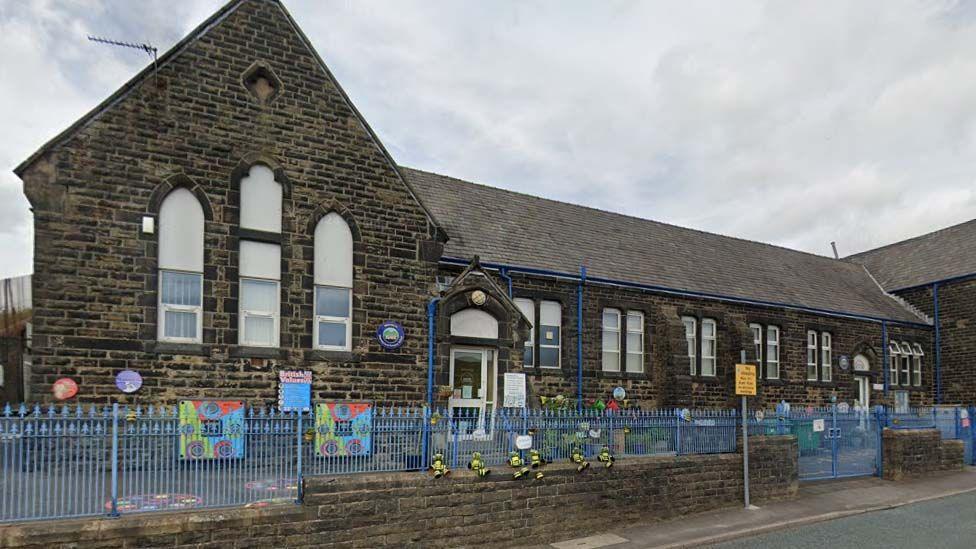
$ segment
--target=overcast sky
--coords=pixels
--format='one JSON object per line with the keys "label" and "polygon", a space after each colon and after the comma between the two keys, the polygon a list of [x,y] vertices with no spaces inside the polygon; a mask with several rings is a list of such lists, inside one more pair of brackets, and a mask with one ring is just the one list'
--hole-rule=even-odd
{"label": "overcast sky", "polygon": [[[835,239],[843,256],[976,217],[976,7],[961,0],[760,2],[549,1],[545,2],[286,0],[287,6],[363,114],[400,164],[562,200],[827,255]],[[86,42],[87,33],[156,44],[163,52],[224,3],[219,0],[0,0],[0,277],[31,271],[31,215],[12,167],[115,90],[148,62],[144,54]]]}

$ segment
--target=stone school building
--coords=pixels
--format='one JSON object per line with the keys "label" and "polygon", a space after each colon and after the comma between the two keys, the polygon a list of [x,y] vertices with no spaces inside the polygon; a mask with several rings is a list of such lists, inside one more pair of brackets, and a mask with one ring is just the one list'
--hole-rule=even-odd
{"label": "stone school building", "polygon": [[[33,337],[26,400],[52,400],[52,385],[61,378],[73,379],[82,402],[172,403],[185,398],[228,398],[268,405],[277,399],[279,370],[307,370],[313,373],[313,398],[367,400],[379,404],[448,406],[487,412],[502,406],[506,373],[525,373],[529,404],[538,406],[539,396],[609,402],[615,388],[624,388],[627,406],[732,407],[734,366],[743,359],[759,366],[759,402],[823,406],[831,401],[902,406],[973,400],[968,360],[974,353],[972,283],[964,275],[976,273],[975,226],[968,225],[842,260],[568,204],[397,165],[283,5],[278,0],[233,0],[111,96],[15,168],[34,211]],[[126,369],[140,373],[145,384],[133,395],[120,392],[114,376]]]}

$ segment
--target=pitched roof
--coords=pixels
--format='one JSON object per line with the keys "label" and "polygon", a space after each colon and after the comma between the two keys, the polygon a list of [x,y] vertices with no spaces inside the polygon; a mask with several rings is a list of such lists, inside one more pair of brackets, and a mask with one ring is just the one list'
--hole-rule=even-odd
{"label": "pitched roof", "polygon": [[908,288],[947,279],[969,275],[976,273],[976,219],[890,245],[853,255],[846,259],[865,265],[883,287],[890,291]]}
{"label": "pitched roof", "polygon": [[478,254],[485,263],[520,266],[575,274],[585,264],[589,276],[706,294],[917,323],[923,320],[883,291],[861,265],[761,243],[729,237],[504,190],[409,168],[400,168],[452,237],[446,244],[444,256],[466,259]]}

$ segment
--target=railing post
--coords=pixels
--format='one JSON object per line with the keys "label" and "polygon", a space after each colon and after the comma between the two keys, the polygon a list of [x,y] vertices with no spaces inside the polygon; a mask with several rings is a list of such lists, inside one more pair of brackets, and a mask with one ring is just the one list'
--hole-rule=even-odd
{"label": "railing post", "polygon": [[111,418],[112,437],[111,444],[111,503],[109,517],[119,517],[118,506],[118,472],[119,450],[118,421],[119,416],[118,411],[118,403],[113,403]]}
{"label": "railing post", "polygon": [[303,429],[303,412],[300,408],[297,412],[297,495],[296,504],[302,504],[304,495],[303,490],[303,440],[304,436]]}
{"label": "railing post", "polygon": [[683,420],[679,411],[676,410],[674,413],[675,423],[676,426],[675,433],[676,440],[675,445],[676,454],[681,455],[682,451],[682,447],[681,424]]}
{"label": "railing post", "polygon": [[422,461],[418,466],[422,471],[430,462],[429,457],[430,424],[431,422],[431,408],[429,406],[423,408],[422,425],[420,430],[421,442],[421,457]]}

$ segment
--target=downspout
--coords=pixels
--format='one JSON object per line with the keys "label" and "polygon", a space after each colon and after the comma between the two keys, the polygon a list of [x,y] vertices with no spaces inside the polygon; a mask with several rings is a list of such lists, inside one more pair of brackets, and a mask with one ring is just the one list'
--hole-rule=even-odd
{"label": "downspout", "polygon": [[882,321],[882,341],[883,355],[882,366],[884,385],[884,389],[883,393],[887,398],[889,385],[889,363],[888,346],[887,323],[886,321]]}
{"label": "downspout", "polygon": [[501,268],[499,271],[499,276],[507,282],[508,297],[512,299],[513,291],[513,283],[507,268]]}
{"label": "downspout", "polygon": [[583,330],[582,326],[583,320],[583,290],[586,279],[586,267],[581,265],[579,282],[577,292],[577,376],[578,398],[578,410],[582,411],[583,403],[583,376],[582,363],[583,343],[582,345]]}
{"label": "downspout", "polygon": [[441,299],[435,296],[428,304],[427,309],[428,331],[428,361],[427,384],[427,397],[428,407],[432,409],[433,405],[434,360],[435,336],[435,315],[437,304]]}
{"label": "downspout", "polygon": [[935,363],[935,393],[936,404],[941,404],[941,345],[940,314],[939,291],[940,286],[937,281],[933,286],[934,315]]}

